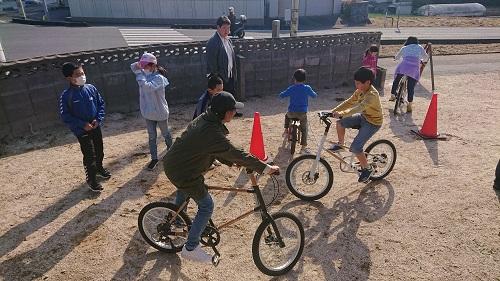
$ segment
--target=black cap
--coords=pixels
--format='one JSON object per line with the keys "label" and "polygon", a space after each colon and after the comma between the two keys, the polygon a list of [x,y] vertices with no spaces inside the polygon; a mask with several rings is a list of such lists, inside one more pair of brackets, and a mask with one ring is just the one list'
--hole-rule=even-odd
{"label": "black cap", "polygon": [[240,102],[237,102],[231,93],[224,91],[223,91],[218,94],[212,98],[210,107],[214,113],[215,113],[221,117],[228,111],[236,109],[242,109],[244,106],[244,104]]}

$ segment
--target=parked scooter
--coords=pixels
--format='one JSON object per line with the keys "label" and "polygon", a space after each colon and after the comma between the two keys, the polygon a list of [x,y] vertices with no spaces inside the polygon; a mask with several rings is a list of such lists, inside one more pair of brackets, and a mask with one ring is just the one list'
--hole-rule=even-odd
{"label": "parked scooter", "polygon": [[245,34],[245,26],[247,19],[245,15],[240,15],[240,17],[239,21],[233,24],[231,24],[231,30],[230,37],[233,38],[244,38]]}

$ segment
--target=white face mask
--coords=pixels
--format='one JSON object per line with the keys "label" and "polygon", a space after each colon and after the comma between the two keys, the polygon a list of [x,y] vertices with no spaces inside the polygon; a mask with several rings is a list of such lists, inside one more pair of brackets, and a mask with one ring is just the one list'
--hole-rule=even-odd
{"label": "white face mask", "polygon": [[86,82],[86,77],[85,75],[81,75],[83,76],[78,76],[80,77],[76,78],[75,84],[79,86],[83,86]]}

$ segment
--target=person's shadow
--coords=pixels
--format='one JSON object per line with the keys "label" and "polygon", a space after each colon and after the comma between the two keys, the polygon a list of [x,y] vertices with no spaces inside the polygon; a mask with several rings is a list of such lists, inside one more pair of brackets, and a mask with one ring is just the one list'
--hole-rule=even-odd
{"label": "person's shadow", "polygon": [[[132,178],[120,187],[112,194],[103,200],[90,205],[59,228],[56,232],[37,247],[12,257],[0,263],[0,275],[6,280],[14,276],[20,280],[30,280],[40,278],[49,271],[71,252],[90,235],[93,233],[115,213],[125,201],[142,197],[152,185],[156,182],[160,172],[162,169],[158,168],[153,171],[141,170],[136,176]],[[46,219],[42,216],[36,220],[29,220],[36,224],[34,228],[30,227],[29,222],[23,227],[15,231],[24,231],[25,237],[52,220],[57,217],[49,213],[49,219]],[[77,195],[82,191],[75,191],[70,198],[74,204],[77,200]],[[47,210],[53,210],[57,214],[61,214],[60,210],[50,207],[43,213],[47,215]],[[10,244],[11,249],[21,242],[16,241]],[[63,210],[69,209],[61,202],[58,206],[62,206]]]}

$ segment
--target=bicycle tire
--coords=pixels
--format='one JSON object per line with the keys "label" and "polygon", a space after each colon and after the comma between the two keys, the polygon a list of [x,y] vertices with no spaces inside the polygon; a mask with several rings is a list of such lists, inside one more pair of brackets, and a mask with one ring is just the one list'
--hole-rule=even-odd
{"label": "bicycle tire", "polygon": [[[271,276],[277,276],[285,274],[293,268],[298,261],[302,254],[304,246],[304,231],[301,221],[291,213],[283,212],[272,214],[271,216],[284,243],[283,247],[280,246],[275,233],[276,231],[271,220],[266,220],[262,222],[256,230],[252,244],[252,254],[254,262],[258,269],[265,274]],[[286,255],[288,256],[281,262],[275,263],[279,258]],[[270,262],[266,259],[268,252],[271,257]]]}
{"label": "bicycle tire", "polygon": [[[368,162],[375,170],[375,174],[370,177],[371,180],[379,180],[385,178],[393,169],[395,165],[397,157],[396,149],[393,143],[388,140],[381,139],[371,143],[365,150],[366,155],[367,153],[367,158]],[[390,149],[392,156],[391,156],[386,153],[370,153],[378,147],[383,145],[387,145]],[[380,174],[376,173],[383,167],[384,168]],[[389,161],[386,160],[389,159]]]}
{"label": "bicycle tire", "polygon": [[403,109],[401,106],[405,98],[406,98],[405,91],[407,91],[407,79],[404,75],[404,77],[402,77],[398,84],[398,85],[395,102],[394,107],[394,111],[393,111],[395,115],[399,113],[402,113],[402,109]]}
{"label": "bicycle tire", "polygon": [[[285,178],[288,189],[297,197],[306,201],[313,201],[324,197],[331,189],[333,185],[334,175],[331,167],[325,159],[319,158],[318,169],[323,169],[311,178],[309,169],[315,160],[317,156],[308,154],[306,155],[302,155],[296,158],[288,165]],[[313,186],[317,183],[320,175],[327,175],[325,183],[323,186],[320,185],[318,190],[311,193],[307,192],[312,190]],[[303,184],[305,188],[301,188],[298,184]],[[300,169],[302,164],[304,169]]]}
{"label": "bicycle tire", "polygon": [[[154,248],[163,252],[174,253],[181,251],[187,237],[185,237],[174,235],[167,235],[172,229],[172,225],[165,224],[171,217],[168,216],[174,215],[178,208],[175,204],[164,202],[153,202],[144,207],[139,214],[138,221],[138,227],[141,235],[146,242]],[[183,210],[178,214],[182,220],[181,227],[187,231],[191,225],[191,220]],[[155,218],[156,220],[150,228],[146,226],[150,224],[145,220],[150,220]],[[159,228],[169,228],[161,230],[168,232],[163,234],[158,233]],[[167,213],[163,216],[160,216],[153,214],[154,212]],[[172,238],[179,239],[176,243]]]}
{"label": "bicycle tire", "polygon": [[291,128],[290,146],[290,153],[293,155],[295,153],[297,141],[297,127],[296,125],[292,125]]}

